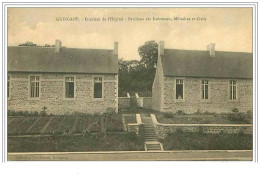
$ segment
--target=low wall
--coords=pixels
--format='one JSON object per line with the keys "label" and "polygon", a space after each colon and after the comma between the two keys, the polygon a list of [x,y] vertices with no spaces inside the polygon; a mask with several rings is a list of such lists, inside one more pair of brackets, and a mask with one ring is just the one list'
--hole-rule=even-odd
{"label": "low wall", "polygon": [[143,97],[143,108],[152,109],[152,97]]}
{"label": "low wall", "polygon": [[134,132],[138,135],[139,135],[140,129],[140,127],[142,123],[140,114],[136,114],[136,119],[137,123],[128,123],[127,126],[127,131],[130,132]]}
{"label": "low wall", "polygon": [[239,133],[241,132],[245,134],[252,134],[253,130],[252,124],[167,124],[159,123],[157,120],[155,115],[151,113],[151,118],[157,134],[158,138],[163,139],[170,133],[174,133],[178,130],[182,130],[184,132],[196,132],[209,133],[218,134],[222,132],[225,133],[230,134]]}
{"label": "low wall", "polygon": [[127,93],[127,97],[118,97],[118,108],[129,108],[130,106],[130,95],[131,94]]}
{"label": "low wall", "polygon": [[152,107],[152,97],[139,97],[138,93],[135,93],[135,95],[137,103],[137,107],[141,107],[151,109]]}
{"label": "low wall", "polygon": [[138,107],[143,107],[143,98],[141,97],[139,97],[138,93],[135,93],[136,100],[137,106]]}

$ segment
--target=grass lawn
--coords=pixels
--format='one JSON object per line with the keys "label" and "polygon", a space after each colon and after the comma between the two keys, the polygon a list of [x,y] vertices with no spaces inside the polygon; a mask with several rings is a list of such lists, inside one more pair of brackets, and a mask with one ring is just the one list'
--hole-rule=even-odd
{"label": "grass lawn", "polygon": [[144,145],[142,141],[135,134],[131,133],[108,133],[105,140],[100,134],[88,134],[83,137],[82,135],[76,136],[57,136],[57,135],[42,137],[31,137],[27,138],[23,137],[8,137],[8,152],[72,152],[95,151],[137,151],[144,150]]}
{"label": "grass lawn", "polygon": [[162,113],[156,113],[156,117],[159,123],[174,124],[251,124],[252,122],[252,118],[248,117],[245,114],[245,118],[242,120],[239,119],[235,120],[230,120],[229,116],[231,115],[227,114],[216,114],[212,115],[200,114],[199,115],[195,114],[190,114],[180,115],[172,114],[169,116],[166,115]]}
{"label": "grass lawn", "polygon": [[252,150],[253,139],[253,135],[239,134],[202,134],[198,133],[180,132],[175,132],[177,133],[172,133],[167,136],[164,140],[160,140],[163,144],[165,150]]}

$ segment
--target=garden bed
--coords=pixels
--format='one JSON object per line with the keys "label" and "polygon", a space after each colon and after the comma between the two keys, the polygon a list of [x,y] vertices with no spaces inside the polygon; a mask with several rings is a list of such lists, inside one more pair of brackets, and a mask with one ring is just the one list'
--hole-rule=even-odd
{"label": "garden bed", "polygon": [[80,135],[76,136],[61,136],[63,135],[57,136],[57,135],[41,137],[8,137],[8,152],[73,152],[96,151],[140,151],[144,150],[144,143],[133,133],[108,133],[105,137],[100,134],[87,134],[84,136]]}
{"label": "garden bed", "polygon": [[121,114],[111,113],[113,114],[105,114],[101,115],[97,114],[91,115],[82,114],[77,115],[51,116],[38,116],[16,117],[8,117],[8,135],[20,135],[49,134],[77,133],[88,132],[95,133],[99,133],[106,128],[106,131],[111,132],[123,132],[123,127],[122,118]]}
{"label": "garden bed", "polygon": [[199,133],[183,132],[178,132],[174,133],[170,133],[165,139],[161,140],[162,144],[163,142],[164,150],[252,150],[253,140],[253,139],[252,135],[248,134],[203,134]]}
{"label": "garden bed", "polygon": [[[167,113],[156,113],[156,117],[159,123],[168,124],[252,124],[252,117],[248,116],[245,113],[241,118],[240,115],[226,114],[184,114],[180,115]],[[235,117],[238,116],[238,118]]]}

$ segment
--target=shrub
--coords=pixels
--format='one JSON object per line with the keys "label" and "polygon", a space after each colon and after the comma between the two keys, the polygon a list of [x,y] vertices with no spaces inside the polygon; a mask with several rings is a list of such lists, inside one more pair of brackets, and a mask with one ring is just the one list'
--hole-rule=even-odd
{"label": "shrub", "polygon": [[198,108],[197,111],[193,114],[197,114],[197,115],[201,114],[201,112]]}
{"label": "shrub", "polygon": [[43,110],[38,114],[41,116],[46,116],[47,114],[45,110]]}
{"label": "shrub", "polygon": [[185,113],[181,110],[177,110],[176,113],[178,115],[185,115]]}
{"label": "shrub", "polygon": [[169,112],[164,112],[163,115],[165,118],[173,118],[173,113]]}
{"label": "shrub", "polygon": [[240,111],[236,108],[233,108],[232,111],[234,113],[238,113]]}
{"label": "shrub", "polygon": [[244,121],[245,119],[245,114],[241,113],[231,113],[233,114],[229,114],[227,118],[228,120],[233,121]]}
{"label": "shrub", "polygon": [[253,116],[253,112],[250,110],[249,109],[246,113],[246,114],[248,118],[252,118]]}
{"label": "shrub", "polygon": [[214,112],[205,111],[203,114],[208,115],[216,115],[216,113]]}

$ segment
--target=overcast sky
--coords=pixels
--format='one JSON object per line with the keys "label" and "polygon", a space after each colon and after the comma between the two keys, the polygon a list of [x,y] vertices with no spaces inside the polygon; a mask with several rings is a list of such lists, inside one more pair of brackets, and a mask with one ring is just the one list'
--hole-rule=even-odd
{"label": "overcast sky", "polygon": [[[119,57],[125,59],[139,59],[137,48],[148,40],[165,41],[165,48],[199,50],[206,50],[206,45],[212,42],[216,44],[216,51],[229,51],[252,52],[252,8],[151,8],[70,8],[8,8],[8,45],[11,46],[28,41],[31,41],[37,44],[54,44],[55,39],[60,39],[63,46],[77,48],[91,48],[112,49],[114,40],[119,42]],[[177,17],[195,19],[194,21],[128,21],[128,17],[135,18],[154,18],[172,18]],[[85,21],[85,17],[106,18],[111,17],[124,18],[124,21],[112,22],[114,21]],[[56,21],[62,17],[79,17],[79,21]],[[206,18],[206,20],[196,20],[197,17]]]}

